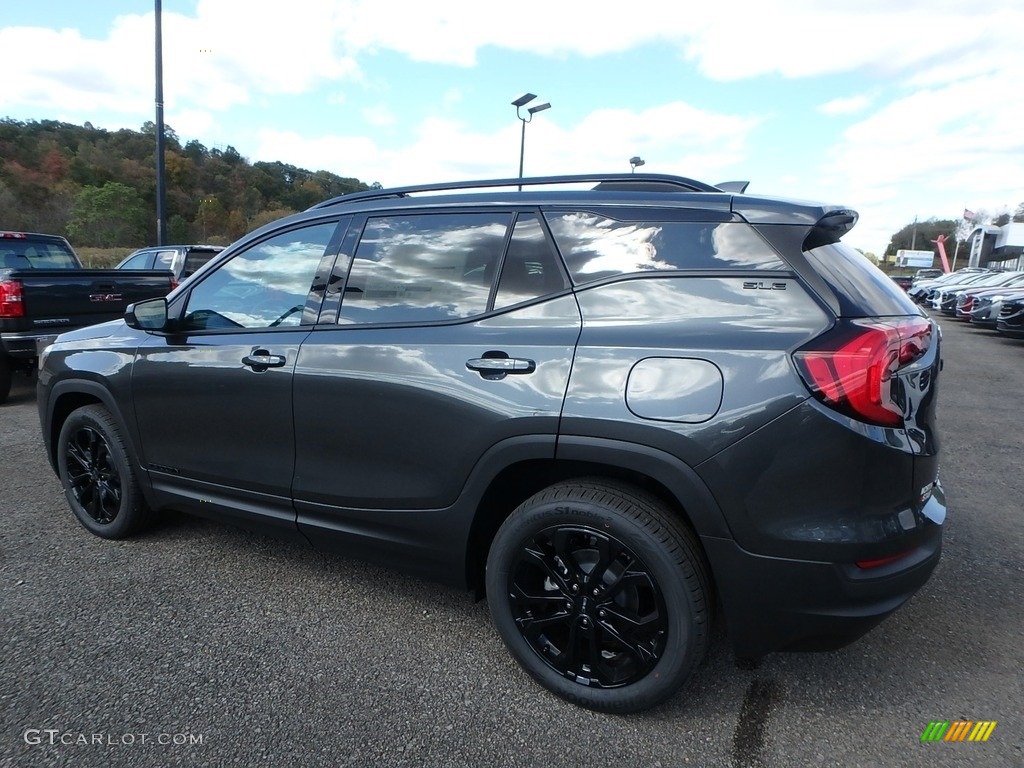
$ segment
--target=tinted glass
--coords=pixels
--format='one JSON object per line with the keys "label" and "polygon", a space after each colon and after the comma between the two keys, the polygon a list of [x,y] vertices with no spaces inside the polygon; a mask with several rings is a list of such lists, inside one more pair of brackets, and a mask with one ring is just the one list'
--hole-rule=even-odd
{"label": "tinted glass", "polygon": [[184,269],[182,275],[183,278],[191,275],[213,258],[220,251],[214,250],[209,250],[191,249],[186,255]]}
{"label": "tinted glass", "polygon": [[368,220],[357,248],[343,298],[339,323],[393,323],[441,321],[462,318],[486,311],[491,287],[510,221],[510,215],[494,213],[459,213],[376,217]]}
{"label": "tinted glass", "polygon": [[897,285],[860,253],[842,242],[819,247],[804,253],[808,260],[821,277],[829,284],[840,303],[840,314],[845,317],[854,317],[921,314],[917,307]]}
{"label": "tinted glass", "polygon": [[192,290],[183,322],[187,330],[257,328],[267,328],[298,325],[315,272],[337,225],[332,222],[290,231],[260,242],[220,265]]}
{"label": "tinted glass", "polygon": [[120,269],[148,269],[152,267],[153,252],[143,252],[132,257],[119,266]]}
{"label": "tinted glass", "polygon": [[557,256],[553,251],[536,216],[532,215],[521,215],[517,220],[503,264],[494,305],[495,309],[527,301],[568,288],[568,281]]}
{"label": "tinted glass", "polygon": [[587,212],[548,213],[546,217],[556,243],[575,283],[584,283],[615,275],[658,270],[731,269],[785,269],[786,265],[749,225],[741,223],[662,221],[624,222]]}

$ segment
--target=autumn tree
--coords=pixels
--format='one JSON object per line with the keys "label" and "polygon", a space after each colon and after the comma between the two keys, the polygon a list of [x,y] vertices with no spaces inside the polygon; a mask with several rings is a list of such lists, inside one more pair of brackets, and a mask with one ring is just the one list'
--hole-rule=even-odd
{"label": "autumn tree", "polygon": [[117,182],[109,182],[100,187],[85,187],[75,196],[67,229],[69,233],[79,244],[103,247],[132,246],[144,241],[146,229],[146,208],[140,195],[132,188]]}

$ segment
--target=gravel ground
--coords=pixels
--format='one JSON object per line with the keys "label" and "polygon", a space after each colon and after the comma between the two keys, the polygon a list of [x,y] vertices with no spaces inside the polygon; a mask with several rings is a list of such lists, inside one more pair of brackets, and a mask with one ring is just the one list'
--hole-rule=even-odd
{"label": "gravel ground", "polygon": [[[130,541],[110,542],[91,537],[73,518],[41,450],[33,387],[20,383],[0,412],[0,511],[8,522],[0,528],[0,713],[0,765],[7,766],[665,766],[1023,766],[1024,762],[1024,546],[1021,385],[1024,380],[1024,345],[946,320],[940,415],[944,446],[943,475],[949,506],[943,559],[929,584],[901,610],[862,640],[841,652],[771,655],[757,670],[739,670],[726,650],[720,628],[709,656],[690,686],[653,712],[625,717],[601,715],[570,706],[540,690],[506,655],[483,605],[459,592],[362,564],[187,517],[169,517],[157,529]],[[998,720],[987,743],[919,743],[929,720]]]}

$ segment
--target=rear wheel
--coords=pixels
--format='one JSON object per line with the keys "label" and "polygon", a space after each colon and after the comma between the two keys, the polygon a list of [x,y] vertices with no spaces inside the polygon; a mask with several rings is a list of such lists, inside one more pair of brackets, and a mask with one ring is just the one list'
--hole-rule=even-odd
{"label": "rear wheel", "polygon": [[496,534],[487,562],[487,599],[498,632],[519,664],[544,687],[568,700],[591,709],[621,713],[639,711],[662,702],[679,689],[702,660],[707,645],[710,593],[706,569],[693,534],[673,517],[656,498],[630,486],[604,481],[579,481],[555,485],[531,497],[512,513]]}
{"label": "rear wheel", "polygon": [[58,472],[70,507],[82,525],[97,536],[113,539],[124,538],[139,530],[150,518],[134,475],[127,448],[116,422],[107,410],[99,405],[87,405],[72,412],[62,426],[57,447]]}

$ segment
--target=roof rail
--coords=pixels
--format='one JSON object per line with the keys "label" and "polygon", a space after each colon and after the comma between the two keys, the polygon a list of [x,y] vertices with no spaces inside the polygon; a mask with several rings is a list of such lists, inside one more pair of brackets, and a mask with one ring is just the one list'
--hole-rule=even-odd
{"label": "roof rail", "polygon": [[720,188],[690,178],[661,174],[594,174],[498,179],[441,183],[362,191],[335,197],[312,206],[309,210],[319,209],[342,203],[401,197],[416,193],[492,188],[597,182],[595,189],[607,191],[623,191],[635,187],[637,191],[655,191],[723,192]]}

